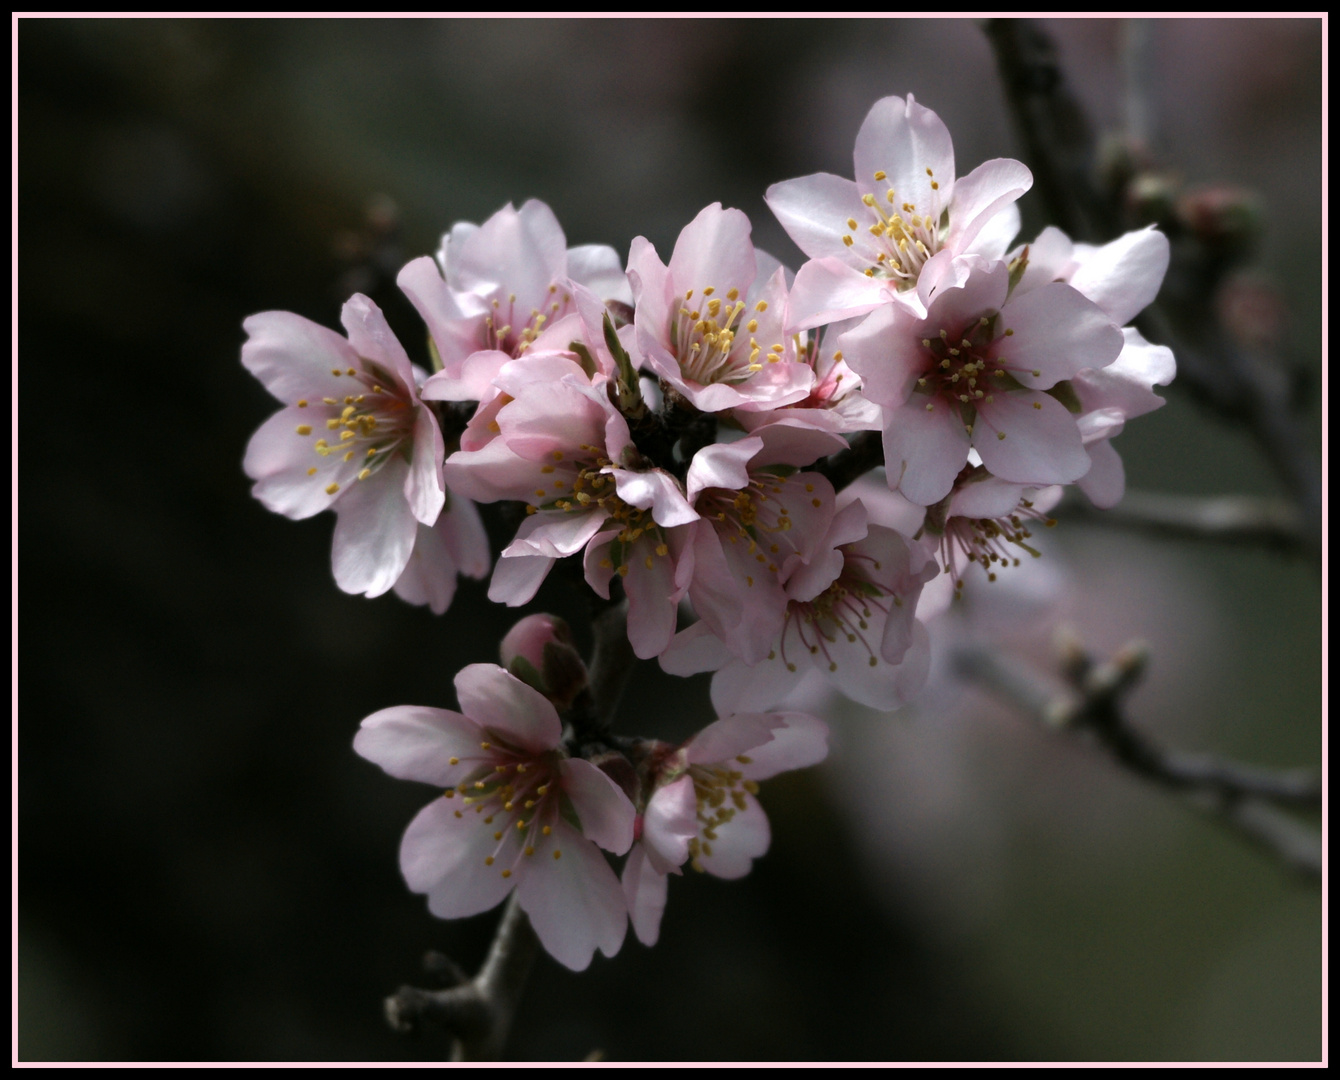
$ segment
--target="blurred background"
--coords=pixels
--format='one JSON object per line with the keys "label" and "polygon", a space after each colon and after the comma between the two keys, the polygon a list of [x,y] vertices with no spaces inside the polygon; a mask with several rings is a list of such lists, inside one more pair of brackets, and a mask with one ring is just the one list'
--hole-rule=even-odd
{"label": "blurred background", "polygon": [[[19,523],[22,578],[18,880],[18,1056],[22,1059],[431,1060],[447,1053],[441,1032],[398,1038],[384,1024],[380,1000],[402,983],[428,984],[418,959],[432,947],[474,970],[497,917],[436,921],[398,877],[399,835],[431,791],[389,779],[350,749],[360,718],[391,703],[454,704],[450,679],[466,663],[496,660],[496,642],[519,613],[488,604],[483,583],[464,582],[448,615],[339,593],[330,577],[330,515],[294,524],[252,501],[240,464],[248,437],[276,405],[238,361],[245,315],[285,308],[332,327],[349,292],[371,294],[419,362],[427,360],[423,328],[394,286],[394,272],[458,219],[480,221],[508,201],[547,200],[574,244],[650,238],[667,257],[679,229],[712,200],[746,210],[758,244],[797,266],[800,258],[761,201],[769,182],[822,170],[850,176],[853,136],[877,97],[912,92],[949,125],[961,175],[988,157],[1019,155],[985,37],[972,21],[22,21],[18,28],[20,406],[49,403],[61,420],[59,438],[27,424]],[[676,878],[658,948],[635,942],[577,976],[542,955],[523,999],[509,1049],[514,1058],[701,1059],[1317,1059],[1321,1051],[1321,894],[1115,766],[1082,740],[1046,732],[987,699],[937,684],[922,706],[891,717],[835,706],[832,759],[764,786],[775,843],[744,882]],[[1321,588],[1312,565],[1270,552],[1155,541],[1062,523],[1046,558],[1060,618],[1102,653],[1136,636],[1153,643],[1151,676],[1130,703],[1133,719],[1166,744],[1277,766],[1320,765]],[[1149,144],[1160,163],[1187,184],[1228,183],[1257,191],[1264,225],[1248,283],[1267,299],[1266,331],[1316,381],[1321,376],[1321,24],[1317,20],[1148,23]],[[1209,418],[1170,388],[1167,405],[1118,439],[1132,487],[1174,493],[1276,493],[1277,484],[1246,436]],[[1099,128],[1123,123],[1123,23],[1051,22],[1063,67]],[[643,663],[623,708],[623,731],[679,739],[710,721],[706,680],[674,680]],[[583,619],[584,595],[556,574],[532,607]],[[1035,196],[1024,197],[1025,239],[1045,224]]]}

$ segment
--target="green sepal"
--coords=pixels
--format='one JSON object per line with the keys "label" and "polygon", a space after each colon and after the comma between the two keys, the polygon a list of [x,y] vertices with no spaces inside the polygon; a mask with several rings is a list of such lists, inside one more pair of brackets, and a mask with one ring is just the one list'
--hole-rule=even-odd
{"label": "green sepal", "polygon": [[569,344],[569,349],[578,357],[580,365],[588,378],[593,378],[598,369],[594,360],[586,346],[580,342],[574,341]]}
{"label": "green sepal", "polygon": [[529,660],[522,656],[517,655],[511,662],[508,669],[511,674],[542,694],[546,692],[544,681],[540,673]]}
{"label": "green sepal", "polygon": [[430,334],[428,337],[428,348],[431,366],[433,373],[441,372],[444,368],[444,364],[434,340]]}

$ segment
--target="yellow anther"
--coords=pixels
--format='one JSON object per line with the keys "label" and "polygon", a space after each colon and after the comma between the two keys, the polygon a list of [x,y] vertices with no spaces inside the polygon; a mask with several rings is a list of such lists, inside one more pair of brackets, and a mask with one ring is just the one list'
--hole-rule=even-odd
{"label": "yellow anther", "polygon": [[295,432],[301,436],[307,436],[312,433],[312,429],[310,425],[303,424],[296,427]]}
{"label": "yellow anther", "polygon": [[481,742],[480,746],[482,750],[487,750],[491,749],[491,744],[488,742]]}
{"label": "yellow anther", "polygon": [[734,301],[738,300],[739,292],[737,288],[733,287],[726,293],[728,300]]}
{"label": "yellow anther", "polygon": [[328,495],[333,495],[339,491],[340,485],[333,482],[326,487],[325,490]]}
{"label": "yellow anther", "polygon": [[844,244],[849,247],[853,245],[854,243],[853,237],[850,235],[843,235],[842,240]]}
{"label": "yellow anther", "polygon": [[316,467],[312,467],[307,470],[307,475],[310,476],[315,475],[318,471]]}
{"label": "yellow anther", "polygon": [[558,860],[561,856],[561,850],[556,849],[553,853],[553,859]]}
{"label": "yellow anther", "polygon": [[885,180],[887,176],[886,172],[882,170],[879,170],[874,173],[874,179],[876,182]]}
{"label": "yellow anther", "polygon": [[998,440],[1005,440],[1006,436],[1005,432],[1001,431],[997,431],[997,436]]}
{"label": "yellow anther", "polygon": [[337,377],[342,374],[341,370],[337,368],[333,368],[331,371],[332,375]]}
{"label": "yellow anther", "polygon": [[505,869],[501,872],[501,876],[505,879],[510,877],[512,873],[510,869]]}
{"label": "yellow anther", "polygon": [[550,835],[552,831],[551,826],[545,825],[541,830],[543,835]]}
{"label": "yellow anther", "polygon": [[703,289],[703,296],[711,296],[715,291],[715,287],[710,286]]}

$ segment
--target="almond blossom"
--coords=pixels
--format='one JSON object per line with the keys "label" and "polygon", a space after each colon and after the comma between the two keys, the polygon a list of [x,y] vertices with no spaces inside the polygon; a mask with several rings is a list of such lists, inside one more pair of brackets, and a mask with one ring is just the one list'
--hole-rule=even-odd
{"label": "almond blossom", "polygon": [[827,726],[816,718],[799,712],[763,714],[735,714],[719,719],[678,748],[659,743],[651,744],[643,769],[652,791],[640,820],[640,838],[633,845],[623,871],[622,883],[630,919],[639,940],[650,947],[656,943],[666,902],[668,875],[678,874],[686,861],[696,870],[727,879],[743,878],[771,843],[768,819],[756,798],[758,783],[781,772],[815,764],[827,757]]}
{"label": "almond blossom", "polygon": [[675,477],[643,460],[631,440],[627,422],[609,400],[608,382],[599,374],[593,380],[575,361],[553,354],[505,364],[495,381],[507,399],[494,416],[499,435],[480,450],[455,452],[444,467],[453,486],[482,502],[513,499],[528,503],[528,516],[497,563],[489,598],[516,606],[530,601],[557,559],[588,549],[587,577],[597,592],[607,596],[610,574],[620,572],[630,601],[629,636],[639,656],[654,656],[664,648],[674,630],[674,608],[687,585],[678,563],[686,535],[671,536],[671,530],[698,518]]}
{"label": "almond blossom", "polygon": [[[443,438],[433,411],[420,401],[418,374],[375,303],[356,294],[341,311],[348,340],[294,313],[265,311],[243,322],[249,337],[242,350],[242,363],[286,406],[258,429],[248,446],[243,468],[255,482],[252,493],[270,510],[301,520],[330,507],[338,514],[333,543],[333,570],[338,586],[346,592],[379,596],[397,584],[410,561],[420,527],[434,527],[447,497],[442,474]],[[460,521],[465,532],[444,544],[458,544],[460,557],[451,571],[479,572],[482,559],[468,510],[444,524],[441,538]],[[435,603],[445,607],[448,585],[438,584]],[[428,590],[407,582],[405,590],[428,599]],[[448,565],[434,555],[425,555],[445,574]],[[436,541],[424,536],[419,549],[427,553]]]}
{"label": "almond blossom", "polygon": [[705,208],[679,235],[668,266],[662,263],[651,243],[641,236],[632,241],[627,270],[635,301],[636,348],[642,362],[699,411],[714,412],[735,408],[772,408],[805,398],[814,379],[810,368],[796,358],[783,333],[787,288],[785,271],[775,259],[753,248],[750,222],[744,213],[715,203]]}
{"label": "almond blossom", "polygon": [[892,529],[867,524],[865,507],[858,501],[847,505],[834,516],[817,555],[790,576],[785,585],[787,601],[780,631],[765,657],[753,664],[731,657],[732,650],[704,619],[679,634],[661,658],[661,666],[671,674],[685,675],[714,670],[712,702],[721,713],[779,707],[794,700],[813,684],[826,681],[847,696],[877,709],[893,710],[916,694],[924,680],[928,659],[926,633],[914,616],[922,586],[939,572],[922,547],[909,542]]}
{"label": "almond blossom", "polygon": [[[1011,255],[1025,264],[1014,294],[1020,295],[1051,282],[1066,282],[1099,307],[1117,327],[1127,323],[1157,297],[1170,260],[1168,239],[1152,227],[1129,232],[1105,245],[1075,244],[1057,228],[1047,227],[1030,246]],[[1123,328],[1124,346],[1116,361],[1100,369],[1081,371],[1069,382],[1075,396],[1069,407],[1074,411],[1091,467],[1077,483],[1098,508],[1107,508],[1119,502],[1124,492],[1124,466],[1109,440],[1122,432],[1125,421],[1162,407],[1164,400],[1152,392],[1153,385],[1168,385],[1177,369],[1171,349],[1147,342],[1132,326]]]}
{"label": "almond blossom", "polygon": [[480,225],[460,221],[443,237],[436,261],[426,256],[410,261],[396,279],[427,325],[442,368],[429,382],[424,395],[431,400],[477,401],[488,395],[489,382],[502,364],[525,353],[549,325],[577,311],[570,282],[590,287],[602,300],[632,301],[618,253],[604,244],[567,248],[565,235],[551,208],[534,198],[516,210],[510,203]]}
{"label": "almond blossom", "polygon": [[619,952],[625,932],[625,905],[618,880],[597,847],[622,855],[633,842],[635,810],[625,793],[594,764],[566,756],[561,744],[562,725],[551,701],[495,664],[474,664],[460,671],[454,680],[462,712],[419,706],[402,706],[382,710],[364,719],[353,745],[356,751],[395,777],[433,784],[446,791],[421,811],[407,829],[400,849],[400,866],[410,890],[428,895],[429,910],[440,918],[459,918],[489,910],[514,890],[545,950],[569,968],[584,971],[597,948],[609,957]]}
{"label": "almond blossom", "polygon": [[811,260],[796,274],[789,328],[806,328],[864,314],[891,302],[924,313],[924,299],[914,290],[925,267],[968,253],[999,260],[1019,229],[1019,214],[1014,202],[1032,186],[1031,172],[1017,160],[993,159],[956,181],[952,140],[942,120],[909,96],[883,98],[871,108],[856,138],[854,181],[823,173],[775,184],[767,190],[766,201],[795,243]]}
{"label": "almond blossom", "polygon": [[1064,403],[1045,392],[1085,369],[1101,369],[1116,359],[1123,346],[1123,335],[1102,310],[1069,285],[1054,281],[1018,295],[1010,292],[1011,267],[966,255],[953,267],[943,263],[935,274],[923,274],[917,288],[927,308],[924,318],[892,304],[879,309],[839,340],[847,361],[863,380],[863,394],[884,408],[884,450],[889,483],[916,504],[931,505],[946,497],[974,448],[989,472],[1008,482],[1041,486],[1074,482],[1091,468],[1077,424]]}

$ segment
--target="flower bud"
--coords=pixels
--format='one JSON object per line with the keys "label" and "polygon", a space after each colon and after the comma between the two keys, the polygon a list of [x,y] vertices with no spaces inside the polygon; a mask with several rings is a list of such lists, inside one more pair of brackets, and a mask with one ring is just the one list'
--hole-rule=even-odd
{"label": "flower bud", "polygon": [[509,672],[549,697],[559,709],[565,709],[588,684],[588,675],[586,667],[574,646],[572,634],[566,622],[554,615],[542,613],[528,616],[517,623],[503,639],[500,648],[502,662]]}

